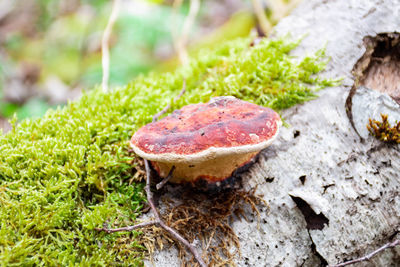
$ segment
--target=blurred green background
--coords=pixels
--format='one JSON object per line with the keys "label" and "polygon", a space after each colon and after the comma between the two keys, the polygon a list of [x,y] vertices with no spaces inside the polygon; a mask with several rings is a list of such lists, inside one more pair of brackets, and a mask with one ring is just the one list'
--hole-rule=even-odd
{"label": "blurred green background", "polygon": [[[112,1],[102,0],[0,0],[0,127],[6,132],[10,127],[7,120],[17,113],[18,119],[42,116],[48,108],[63,104],[80,96],[81,92],[101,83],[102,76],[101,59],[101,39],[112,9]],[[153,0],[122,0],[118,18],[114,26],[110,40],[110,87],[127,84],[137,75],[151,71],[169,71],[179,64],[173,45],[171,31],[174,27],[179,32],[189,9],[190,1],[184,1],[173,19],[173,1]],[[218,1],[202,0],[195,24],[191,29],[188,47],[190,52],[194,53],[203,47],[212,46],[220,42],[249,34],[256,25],[256,21],[250,0],[222,0]],[[261,1],[267,15],[274,24],[299,1],[293,0]]]}

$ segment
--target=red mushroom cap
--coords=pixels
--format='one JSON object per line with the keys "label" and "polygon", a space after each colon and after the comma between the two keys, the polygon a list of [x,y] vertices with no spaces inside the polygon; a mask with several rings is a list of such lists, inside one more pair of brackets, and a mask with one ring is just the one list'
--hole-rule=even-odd
{"label": "red mushroom cap", "polygon": [[184,107],[159,121],[148,124],[138,130],[131,139],[131,144],[135,152],[140,156],[153,161],[166,162],[183,162],[202,161],[222,155],[247,153],[261,150],[269,145],[277,135],[281,124],[281,120],[278,114],[271,109],[263,107],[229,96],[213,98],[207,103],[189,105]]}

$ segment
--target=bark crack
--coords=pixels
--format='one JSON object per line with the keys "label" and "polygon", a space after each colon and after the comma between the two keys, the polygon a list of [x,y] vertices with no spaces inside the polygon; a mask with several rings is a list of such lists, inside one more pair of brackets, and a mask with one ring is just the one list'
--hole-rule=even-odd
{"label": "bark crack", "polygon": [[321,212],[320,214],[316,214],[314,210],[311,207],[306,201],[299,197],[291,196],[290,194],[290,196],[297,206],[303,215],[307,224],[307,230],[321,230],[324,228],[325,224],[329,226],[329,219]]}
{"label": "bark crack", "polygon": [[311,230],[307,229],[307,232],[311,242],[311,248],[312,252],[321,262],[320,266],[328,266],[328,263],[326,259],[317,251],[316,246],[310,233],[310,231]]}

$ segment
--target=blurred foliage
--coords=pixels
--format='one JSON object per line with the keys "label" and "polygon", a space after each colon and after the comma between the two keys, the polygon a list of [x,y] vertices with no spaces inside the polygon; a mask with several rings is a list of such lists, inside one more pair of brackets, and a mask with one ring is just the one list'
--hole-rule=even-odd
{"label": "blurred foliage", "polygon": [[[164,23],[169,20],[170,12],[170,8],[161,6],[153,10],[152,13],[147,13],[135,15],[125,13],[121,13],[113,31],[118,38],[112,42],[114,43],[111,53],[110,64],[110,84],[119,85],[125,84],[138,74],[142,73],[146,73],[156,66],[161,61],[155,58],[154,53],[158,46],[164,43],[171,43],[170,31],[168,23]],[[100,59],[98,59],[95,64],[89,65],[86,73],[83,73],[83,79],[87,85],[92,85],[101,80],[102,72]]]}
{"label": "blurred foliage", "polygon": [[[5,40],[4,47],[14,62],[28,61],[41,66],[41,81],[45,80],[50,75],[55,75],[68,85],[73,85],[83,77],[83,87],[91,87],[101,80],[101,61],[100,44],[101,36],[107,22],[111,5],[110,1],[86,1],[94,4],[97,10],[84,10],[54,18],[50,16],[42,16],[38,21],[38,27],[43,30],[37,37],[23,36],[19,31],[12,34]],[[122,84],[126,83],[138,74],[149,71],[157,61],[153,55],[155,46],[161,42],[169,42],[169,29],[166,22],[170,16],[169,7],[157,6],[152,8],[152,13],[136,14],[122,11],[113,31],[111,57],[111,84]],[[60,1],[40,1],[41,4],[53,5]],[[87,47],[91,45],[95,47]]]}
{"label": "blurred foliage", "polygon": [[[60,10],[64,1],[58,0],[39,0],[31,7],[36,16],[33,20],[35,24],[29,33],[18,29],[7,33],[1,44],[7,59],[0,56],[0,92],[13,72],[4,73],[3,67],[17,72],[23,62],[37,66],[40,70],[40,76],[38,82],[39,87],[44,87],[48,77],[57,77],[62,83],[71,88],[90,88],[101,82],[102,73],[101,60],[101,49],[100,45],[102,34],[109,17],[112,1],[81,1],[68,12]],[[165,44],[171,44],[170,27],[171,6],[165,5],[151,5],[138,1],[128,5],[127,9],[122,8],[111,37],[110,80],[110,85],[120,85],[125,84],[139,74],[148,72],[160,63],[160,59],[155,56],[156,49]],[[34,112],[29,114],[29,108],[19,107],[21,103],[12,104],[6,103],[0,99],[0,116],[9,117],[11,112],[17,112],[21,108],[26,110],[18,113],[24,118],[25,116],[44,115],[36,112],[40,110],[45,111],[49,105],[43,99],[30,102],[29,107],[35,103],[44,107],[35,107]],[[183,6],[180,16],[179,22],[183,21],[187,6]],[[137,12],[135,8],[142,9]],[[36,13],[35,8],[39,9]]]}
{"label": "blurred foliage", "polygon": [[[66,87],[79,90],[90,88],[101,82],[102,72],[100,43],[103,31],[110,15],[112,1],[106,0],[15,0],[15,14],[11,12],[7,21],[12,25],[17,25],[6,32],[0,42],[3,49],[0,53],[0,110],[0,117],[9,117],[12,112],[17,112],[20,118],[43,115],[46,108],[60,102],[47,104],[52,98],[47,96],[58,88],[49,89],[48,80],[56,78]],[[153,69],[161,71],[170,71],[177,67],[179,62],[172,49],[171,28],[181,28],[189,7],[189,1],[184,1],[178,13],[177,25],[171,25],[172,1],[154,0],[140,0],[136,1],[124,1],[111,37],[110,80],[111,87],[126,84],[139,74],[148,72]],[[191,37],[196,37],[189,49],[189,54],[196,55],[202,49],[239,37],[247,36],[256,23],[251,7],[251,0],[234,4],[241,8],[239,12],[228,6],[218,12],[234,12],[221,15],[227,17],[222,24],[214,25],[217,29],[199,37],[199,33],[222,14],[212,12],[213,1],[203,0],[197,22],[191,31]],[[41,98],[33,101],[29,100],[11,104],[2,100],[1,91],[7,89],[10,78],[22,79],[18,73],[22,65],[28,63],[36,67],[40,71],[34,94],[40,92]],[[281,7],[299,0],[270,0],[269,5],[276,1]],[[25,14],[28,18],[23,22],[19,21]],[[225,5],[231,5],[232,1],[226,1]],[[33,107],[34,103],[43,107]],[[30,89],[30,85],[23,85]],[[272,12],[267,12],[270,17]],[[206,21],[201,21],[202,16]],[[282,9],[276,12],[282,13]],[[70,96],[66,95],[65,100]],[[1,53],[5,53],[5,58]]]}
{"label": "blurred foliage", "polygon": [[43,118],[23,120],[18,126],[14,122],[12,131],[0,137],[0,260],[5,266],[18,265],[28,266],[39,265],[56,266],[60,265],[105,266],[115,265],[142,266],[143,249],[137,232],[106,234],[97,232],[93,229],[106,223],[112,226],[123,226],[133,224],[139,214],[145,200],[143,185],[137,179],[138,160],[128,150],[130,137],[138,128],[151,121],[152,117],[171,101],[181,90],[184,80],[186,81],[186,92],[173,106],[170,111],[188,104],[208,101],[213,96],[230,95],[259,104],[279,109],[287,108],[315,97],[315,91],[327,86],[338,84],[336,80],[320,78],[317,74],[325,68],[327,61],[322,51],[301,59],[292,57],[288,54],[300,43],[284,39],[271,40],[265,39],[253,47],[249,37],[222,44],[215,49],[202,51],[188,66],[180,67],[175,72],[155,73],[140,76],[126,86],[105,94],[99,87],[85,94],[81,99],[62,108],[47,111]]}
{"label": "blurred foliage", "polygon": [[[194,57],[198,55],[203,49],[210,48],[227,41],[232,40],[236,38],[243,37],[247,37],[253,28],[256,22],[254,17],[252,13],[248,11],[241,11],[232,15],[229,20],[225,22],[222,26],[202,38],[196,43],[188,47],[188,53]],[[170,70],[175,68],[180,65],[179,58],[175,57],[161,63],[160,65],[154,68],[158,70],[165,71]]]}

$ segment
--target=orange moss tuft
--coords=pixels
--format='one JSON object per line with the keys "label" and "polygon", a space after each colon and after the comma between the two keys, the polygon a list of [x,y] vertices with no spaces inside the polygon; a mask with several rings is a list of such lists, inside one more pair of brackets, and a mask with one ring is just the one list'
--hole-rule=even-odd
{"label": "orange moss tuft", "polygon": [[392,127],[388,121],[388,115],[386,114],[381,114],[382,121],[372,120],[374,119],[369,119],[369,123],[367,124],[367,128],[370,133],[378,139],[385,142],[391,143],[395,143],[399,144],[400,142],[400,122],[398,122]]}

